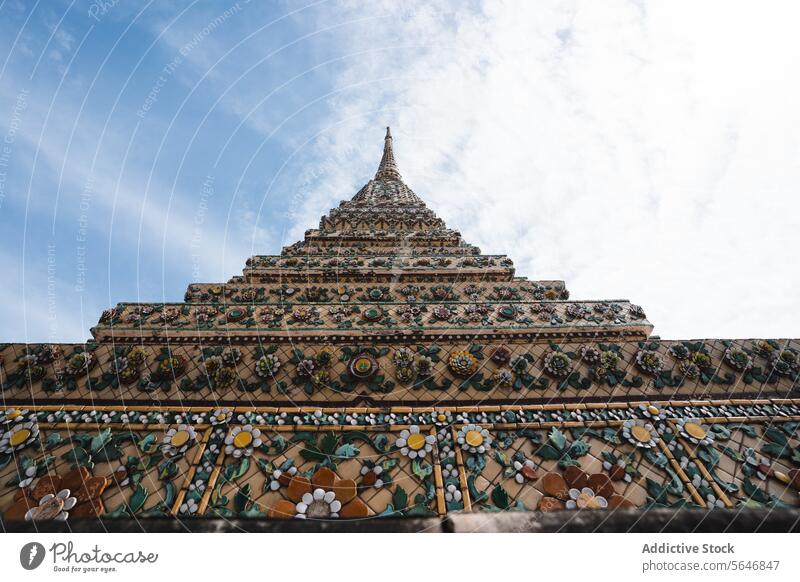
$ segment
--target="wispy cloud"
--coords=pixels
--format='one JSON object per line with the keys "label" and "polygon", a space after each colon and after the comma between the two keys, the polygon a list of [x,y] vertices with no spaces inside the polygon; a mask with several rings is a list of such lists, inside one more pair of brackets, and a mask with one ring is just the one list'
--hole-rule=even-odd
{"label": "wispy cloud", "polygon": [[[448,1],[255,3],[237,3],[117,4],[98,21],[87,17],[85,7],[3,5],[0,31],[7,40],[19,37],[0,85],[5,117],[21,87],[31,89],[24,121],[18,128],[0,221],[7,244],[2,260],[20,277],[25,265],[25,304],[44,304],[23,328],[12,310],[0,311],[0,321],[9,338],[48,339],[52,331],[47,316],[47,244],[53,240],[59,247],[59,310],[70,310],[59,321],[58,339],[84,339],[87,328],[73,318],[82,301],[93,322],[102,307],[120,300],[179,300],[189,279],[223,280],[238,271],[249,253],[271,253],[303,236],[330,207],[351,196],[376,171],[384,125],[392,125],[400,168],[408,183],[453,227],[486,252],[510,254],[521,275],[539,279],[564,278],[576,298],[628,298],[644,306],[658,333],[668,337],[797,335],[800,275],[791,267],[800,219],[794,194],[800,178],[800,81],[791,73],[800,47],[788,6],[779,13],[734,2],[693,3]],[[86,182],[91,182],[92,269],[84,293],[74,293],[75,239]],[[204,201],[201,188],[213,175],[214,197]],[[136,114],[157,87],[146,116]],[[8,287],[11,295],[24,293],[21,284]]]}
{"label": "wispy cloud", "polygon": [[[357,172],[363,177],[377,159],[382,122],[392,123],[400,166],[410,185],[469,240],[492,252],[508,252],[516,261],[519,273],[534,278],[565,278],[576,298],[629,298],[644,305],[658,332],[667,337],[793,335],[800,323],[800,273],[791,268],[799,219],[794,192],[800,176],[798,137],[800,82],[789,74],[800,46],[789,19],[737,3],[672,3],[641,6],[628,2],[474,3],[471,10],[443,3],[371,3],[371,11],[391,12],[393,17],[368,28],[350,30],[339,39],[343,51],[390,46],[413,38],[425,41],[424,50],[375,50],[370,56],[350,62],[334,83],[344,91],[335,98],[326,134],[315,146],[318,159],[325,159],[336,176],[327,176],[309,196],[306,214],[296,221],[295,235],[345,191],[340,190]],[[351,16],[338,5],[320,16],[324,20]],[[364,14],[364,5],[354,2],[349,10]],[[368,80],[392,77],[372,86]]]}

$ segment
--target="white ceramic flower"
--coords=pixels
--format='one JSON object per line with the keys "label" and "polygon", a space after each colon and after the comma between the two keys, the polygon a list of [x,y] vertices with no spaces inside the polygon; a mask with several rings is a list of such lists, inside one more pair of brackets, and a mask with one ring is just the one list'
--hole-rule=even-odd
{"label": "white ceramic flower", "polygon": [[445,490],[445,500],[448,502],[457,502],[461,501],[462,497],[462,492],[453,484],[448,484]]}
{"label": "white ceramic flower", "polygon": [[608,503],[606,499],[600,495],[596,495],[594,491],[589,487],[585,487],[580,490],[574,488],[569,490],[569,498],[566,502],[567,509],[604,509],[608,507]]}
{"label": "white ceramic flower", "polygon": [[77,499],[72,497],[69,489],[64,489],[55,494],[47,494],[40,500],[38,506],[29,509],[25,516],[25,521],[66,521],[68,517],[68,511],[72,509],[77,503]]}
{"label": "white ceramic flower", "polygon": [[260,430],[248,424],[242,427],[235,427],[225,439],[225,454],[239,458],[243,456],[251,456],[253,452],[254,448],[260,447],[262,443]]}
{"label": "white ceramic flower", "polygon": [[228,408],[219,408],[210,416],[210,421],[212,425],[218,425],[227,424],[231,419],[233,415],[232,411]]}
{"label": "white ceramic flower", "polygon": [[11,408],[0,411],[0,425],[16,423],[25,421],[28,417],[29,411],[28,409]]}
{"label": "white ceramic flower", "polygon": [[433,422],[438,426],[450,426],[453,422],[452,412],[446,410],[437,410],[432,413]]}
{"label": "white ceramic flower", "polygon": [[425,457],[427,453],[431,452],[436,439],[434,435],[425,435],[420,432],[420,428],[416,425],[412,425],[409,429],[405,429],[400,433],[400,437],[395,442],[395,447],[400,449],[401,454],[412,459]]}
{"label": "white ceramic flower", "polygon": [[536,467],[534,461],[527,459],[523,462],[515,460],[513,463],[513,467],[516,472],[515,477],[515,481],[520,484],[524,483],[526,481],[533,481],[537,478]]}
{"label": "white ceramic flower", "polygon": [[198,506],[197,501],[193,498],[187,498],[185,502],[181,504],[180,509],[180,513],[186,515],[191,515],[195,514],[198,510]]}
{"label": "white ceramic flower", "polygon": [[37,439],[39,432],[38,424],[31,422],[24,422],[22,423],[17,423],[4,433],[0,439],[0,453],[10,453],[25,448]]}
{"label": "white ceramic flower", "polygon": [[637,447],[642,448],[651,448],[655,447],[660,439],[652,425],[639,419],[624,421],[622,428],[622,433],[624,438]]}
{"label": "white ceramic flower", "polygon": [[459,429],[457,436],[457,441],[461,448],[472,453],[485,453],[491,447],[492,439],[488,430],[474,424],[468,424]]}
{"label": "white ceramic flower", "polygon": [[677,423],[677,430],[680,435],[696,445],[709,445],[714,441],[715,435],[702,426],[702,421],[698,419],[680,419]]}
{"label": "white ceramic flower", "polygon": [[305,493],[300,501],[295,505],[296,513],[295,517],[303,519],[309,518],[316,519],[337,518],[342,505],[337,499],[334,491],[326,491],[320,488],[316,488],[312,493]]}
{"label": "white ceramic flower", "polygon": [[652,421],[657,422],[663,419],[663,411],[655,405],[649,404],[640,404],[639,407],[643,415]]}
{"label": "white ceramic flower", "polygon": [[183,454],[196,443],[197,436],[195,430],[190,425],[180,424],[177,429],[173,428],[169,429],[162,440],[161,450],[166,456],[175,457]]}
{"label": "white ceramic flower", "polygon": [[383,473],[383,468],[379,463],[371,467],[366,465],[362,466],[360,472],[362,476],[363,482],[365,485],[371,483],[371,486],[379,489],[384,486],[384,481],[381,476]]}

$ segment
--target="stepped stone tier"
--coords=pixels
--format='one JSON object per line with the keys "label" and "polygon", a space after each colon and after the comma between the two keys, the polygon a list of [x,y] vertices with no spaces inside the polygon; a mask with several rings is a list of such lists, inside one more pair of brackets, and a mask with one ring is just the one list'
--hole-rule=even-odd
{"label": "stepped stone tier", "polygon": [[401,178],[388,129],[377,175],[279,255],[251,256],[242,273],[226,283],[190,284],[183,303],[122,303],[103,313],[90,342],[74,345],[0,345],[0,378],[4,407],[0,415],[0,509],[4,521],[96,518],[200,517],[343,519],[376,516],[444,516],[449,512],[538,511],[681,507],[782,507],[800,504],[800,420],[798,339],[660,340],[641,307],[622,299],[572,300],[563,281],[520,278],[506,255],[486,255],[446,225]]}

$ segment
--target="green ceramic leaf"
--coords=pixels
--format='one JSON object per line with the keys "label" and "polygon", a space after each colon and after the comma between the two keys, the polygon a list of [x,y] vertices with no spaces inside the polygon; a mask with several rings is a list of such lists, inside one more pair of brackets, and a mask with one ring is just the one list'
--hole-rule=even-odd
{"label": "green ceramic leaf", "polygon": [[157,436],[151,433],[139,441],[138,445],[140,450],[145,454],[149,454],[153,452],[157,447]]}
{"label": "green ceramic leaf", "polygon": [[426,463],[421,463],[419,459],[414,459],[412,462],[412,470],[415,475],[421,480],[423,480],[432,473],[433,468],[430,464]]}
{"label": "green ceramic leaf", "polygon": [[319,446],[321,452],[326,455],[331,455],[335,452],[338,439],[335,433],[331,432],[327,432],[324,436]]}
{"label": "green ceramic leaf", "polygon": [[782,458],[786,458],[791,457],[792,452],[790,447],[786,444],[771,443],[767,443],[762,446],[761,451],[765,454],[775,457]]}
{"label": "green ceramic leaf", "polygon": [[310,461],[321,462],[326,460],[328,456],[324,454],[315,446],[307,444],[304,448],[300,450],[300,455],[305,459]]}
{"label": "green ceramic leaf", "polygon": [[246,510],[250,502],[251,488],[250,482],[241,487],[234,496],[234,508],[237,513],[241,513]]}
{"label": "green ceramic leaf", "polygon": [[402,487],[398,486],[395,489],[393,496],[393,504],[399,512],[406,508],[408,503],[408,499],[406,491]]}
{"label": "green ceramic leaf", "polygon": [[45,449],[50,449],[60,444],[63,439],[60,433],[52,433],[48,435],[48,436],[45,442]]}
{"label": "green ceramic leaf", "polygon": [[732,459],[738,462],[744,462],[745,460],[744,456],[739,452],[726,446],[722,446],[721,451],[726,455]]}
{"label": "green ceramic leaf", "polygon": [[476,475],[472,474],[467,477],[467,481],[468,491],[473,504],[478,504],[482,502],[488,498],[488,494],[482,491],[478,491],[478,490],[475,484]]}
{"label": "green ceramic leaf", "polygon": [[128,505],[129,510],[131,514],[134,514],[140,510],[143,506],[149,494],[146,488],[140,485],[139,485],[131,496]]}
{"label": "green ceramic leaf", "polygon": [[91,439],[90,450],[93,454],[101,449],[108,443],[111,438],[111,430],[112,429],[108,428],[103,430],[96,436]]}
{"label": "green ceramic leaf", "polygon": [[759,488],[748,479],[743,479],[743,492],[748,496],[748,500],[756,503],[760,505],[765,505],[769,502],[769,498],[764,491]]}
{"label": "green ceramic leaf", "polygon": [[247,457],[242,457],[239,463],[228,465],[225,469],[225,476],[229,481],[233,481],[241,477],[246,474],[250,466],[250,459]]}
{"label": "green ceramic leaf", "polygon": [[788,441],[785,435],[782,431],[775,427],[770,426],[765,429],[765,433],[768,438],[775,443],[781,445],[787,445]]}
{"label": "green ceramic leaf", "polygon": [[167,507],[171,507],[175,500],[176,493],[174,484],[168,481],[164,484],[164,488],[165,492],[164,497],[163,504],[167,506]]}
{"label": "green ceramic leaf", "polygon": [[357,456],[361,452],[358,448],[353,445],[348,443],[341,446],[336,449],[334,455],[338,458],[352,458]]}
{"label": "green ceramic leaf", "polygon": [[491,498],[494,505],[503,510],[507,509],[509,505],[509,497],[507,491],[500,485],[496,485],[492,491]]}
{"label": "green ceramic leaf", "polygon": [[176,463],[170,460],[162,464],[160,468],[159,475],[159,480],[166,481],[171,481],[174,476],[178,474],[178,467]]}
{"label": "green ceramic leaf", "polygon": [[373,444],[374,448],[379,452],[383,453],[388,450],[389,438],[384,434],[380,434],[374,437]]}
{"label": "green ceramic leaf", "polygon": [[380,463],[380,465],[385,473],[386,472],[387,472],[394,468],[397,465],[398,461],[397,459],[388,459]]}
{"label": "green ceramic leaf", "polygon": [[552,446],[548,444],[543,444],[538,447],[533,453],[545,460],[557,460],[561,458],[561,452],[557,450]]}
{"label": "green ceramic leaf", "polygon": [[563,450],[566,446],[566,438],[564,434],[554,426],[548,434],[549,440],[559,451]]}
{"label": "green ceramic leaf", "polygon": [[316,433],[306,431],[304,432],[298,432],[293,434],[289,441],[291,443],[301,442],[305,442],[309,443],[316,444],[317,437]]}
{"label": "green ceramic leaf", "polygon": [[74,447],[62,455],[62,459],[76,463],[79,465],[89,460],[89,455],[86,450],[80,447]]}
{"label": "green ceramic leaf", "polygon": [[502,451],[495,451],[495,458],[502,466],[507,467],[511,464],[511,462],[506,454]]}
{"label": "green ceramic leaf", "polygon": [[588,453],[590,449],[590,445],[584,441],[574,441],[570,447],[569,452],[570,457],[580,457],[584,456]]}

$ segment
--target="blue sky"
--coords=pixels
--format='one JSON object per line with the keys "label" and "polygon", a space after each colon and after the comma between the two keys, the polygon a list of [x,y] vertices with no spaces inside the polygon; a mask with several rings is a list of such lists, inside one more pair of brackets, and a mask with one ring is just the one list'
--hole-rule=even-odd
{"label": "blue sky", "polygon": [[222,281],[240,272],[248,255],[276,253],[316,224],[321,214],[355,192],[375,171],[385,125],[392,125],[399,165],[407,181],[448,223],[488,253],[509,253],[522,276],[566,280],[575,298],[628,298],[643,306],[662,337],[796,337],[800,316],[800,276],[795,264],[800,223],[797,191],[800,180],[800,93],[795,69],[800,43],[792,29],[794,6],[786,2],[755,13],[744,3],[535,2],[230,2],[38,1],[0,0],[0,259],[6,279],[0,290],[0,341],[81,341],[104,309],[121,301],[181,301],[188,282]]}

